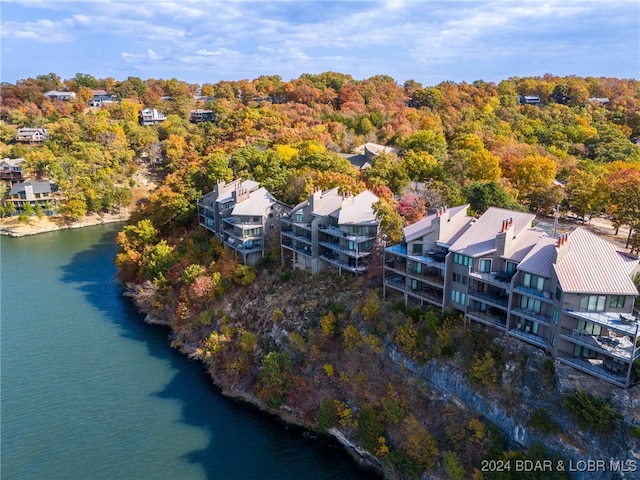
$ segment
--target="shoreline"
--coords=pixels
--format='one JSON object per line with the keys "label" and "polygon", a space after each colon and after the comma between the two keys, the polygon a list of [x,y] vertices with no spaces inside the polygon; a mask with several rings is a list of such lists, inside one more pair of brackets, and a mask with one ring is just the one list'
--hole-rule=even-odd
{"label": "shoreline", "polygon": [[30,217],[27,222],[20,222],[17,217],[13,217],[0,219],[0,235],[17,238],[61,230],[81,228],[111,223],[123,222],[129,219],[131,212],[127,210],[117,214],[91,214],[76,222],[69,224],[63,223],[60,217],[43,217],[39,219],[36,217]]}

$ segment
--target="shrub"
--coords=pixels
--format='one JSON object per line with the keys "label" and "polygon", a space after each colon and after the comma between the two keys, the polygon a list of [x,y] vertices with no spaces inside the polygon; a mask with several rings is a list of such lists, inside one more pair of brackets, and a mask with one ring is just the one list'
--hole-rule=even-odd
{"label": "shrub", "polygon": [[614,428],[616,423],[621,417],[606,400],[592,395],[581,389],[564,398],[564,403],[567,408],[572,414],[581,428],[594,430],[603,433],[610,433]]}
{"label": "shrub", "polygon": [[258,380],[257,393],[270,407],[278,407],[283,404],[286,400],[292,377],[292,369],[291,362],[287,354],[283,352],[278,353],[274,352],[269,352],[263,359],[261,365]]}
{"label": "shrub", "polygon": [[533,428],[547,433],[554,434],[559,433],[561,430],[559,426],[548,414],[545,409],[541,408],[537,408],[533,413],[529,421],[529,426]]}
{"label": "shrub", "polygon": [[379,441],[378,439],[384,435],[384,427],[378,413],[370,406],[365,406],[359,411],[357,426],[357,435],[363,447],[370,452],[374,452],[379,446]]}
{"label": "shrub", "polygon": [[451,451],[445,451],[443,454],[443,466],[446,473],[448,477],[452,480],[465,480],[466,476],[466,472],[464,468],[460,463],[458,456],[455,452]]}
{"label": "shrub", "polygon": [[498,372],[495,359],[493,357],[490,352],[486,352],[482,358],[475,354],[469,373],[470,380],[475,383],[480,383],[489,388],[496,385],[498,376]]}
{"label": "shrub", "polygon": [[238,264],[234,269],[231,276],[233,282],[239,285],[245,286],[253,283],[256,277],[256,272],[254,268],[242,264]]}
{"label": "shrub", "polygon": [[316,425],[319,430],[325,432],[336,425],[338,421],[334,401],[328,398],[324,398],[321,403],[317,412]]}

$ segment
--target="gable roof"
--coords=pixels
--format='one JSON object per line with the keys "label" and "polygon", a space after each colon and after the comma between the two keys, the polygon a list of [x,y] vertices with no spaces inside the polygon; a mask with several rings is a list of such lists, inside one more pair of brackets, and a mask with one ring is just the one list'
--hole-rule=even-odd
{"label": "gable roof", "polygon": [[553,237],[542,236],[529,251],[519,264],[517,268],[522,271],[546,278],[550,278],[553,270],[553,264],[555,257],[555,247],[556,241]]}
{"label": "gable roof", "polygon": [[638,291],[631,278],[632,273],[639,263],[638,258],[619,250],[616,246],[594,234],[585,228],[578,228],[569,235],[566,243],[560,247],[569,249],[554,266],[555,271],[563,291],[575,293],[592,293],[622,295],[638,295]]}
{"label": "gable roof", "polygon": [[378,202],[379,198],[369,190],[365,190],[351,199],[353,200],[349,202],[349,199],[345,199],[344,204],[339,213],[338,222],[339,225],[348,224],[377,224],[378,222],[372,207],[376,203]]}
{"label": "gable roof", "polygon": [[236,203],[232,211],[232,216],[263,216],[269,207],[276,203],[276,201],[266,188],[262,187],[250,193],[248,198],[238,203]]}
{"label": "gable roof", "polygon": [[27,187],[31,187],[34,194],[45,193],[51,193],[52,189],[51,187],[51,183],[47,181],[43,182],[26,181],[26,182],[17,183],[11,188],[10,193],[12,195],[16,195],[25,192]]}
{"label": "gable roof", "polygon": [[535,218],[534,214],[513,211],[495,207],[491,207],[466,230],[467,231],[451,245],[450,251],[456,252],[472,257],[492,253],[496,251],[496,235],[500,232],[502,223],[505,219],[509,219],[513,221],[513,235],[517,238],[522,232],[530,227],[531,223]]}

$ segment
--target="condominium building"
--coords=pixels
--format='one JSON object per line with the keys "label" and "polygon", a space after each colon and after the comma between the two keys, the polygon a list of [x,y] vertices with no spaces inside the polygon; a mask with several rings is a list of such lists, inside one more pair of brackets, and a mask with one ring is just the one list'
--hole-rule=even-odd
{"label": "condominium building", "polygon": [[[636,380],[633,375],[633,364],[640,356],[640,338],[638,314],[633,305],[638,293],[632,279],[640,269],[638,257],[627,253],[586,229],[580,228],[555,240],[531,227],[535,215],[495,208],[491,208],[475,221],[466,216],[466,206],[449,210],[443,209],[404,229],[405,242],[385,248],[384,293],[390,290],[402,293],[406,302],[413,300],[441,309],[448,308],[460,311],[468,319],[482,323],[543,349],[560,362],[623,387],[629,386]],[[451,225],[449,230],[442,234],[442,224]],[[458,223],[450,222],[459,217]]]}
{"label": "condominium building", "polygon": [[293,208],[290,213],[281,219],[281,243],[283,264],[288,261],[296,268],[307,269],[314,275],[328,267],[338,268],[339,272],[346,271],[359,275],[367,270],[372,250],[378,237],[379,225],[372,207],[378,201],[378,197],[368,190],[354,196],[350,194],[340,194],[337,187],[326,191],[316,191],[303,202]]}
{"label": "condominium building", "polygon": [[213,191],[203,196],[198,204],[199,221],[200,225],[215,234],[216,238],[226,246],[234,250],[243,263],[252,266],[265,256],[267,243],[269,240],[270,232],[274,231],[275,242],[279,239],[276,233],[281,216],[289,211],[290,207],[278,201],[263,187],[257,182],[250,180],[235,180],[229,183],[222,181],[217,184]]}

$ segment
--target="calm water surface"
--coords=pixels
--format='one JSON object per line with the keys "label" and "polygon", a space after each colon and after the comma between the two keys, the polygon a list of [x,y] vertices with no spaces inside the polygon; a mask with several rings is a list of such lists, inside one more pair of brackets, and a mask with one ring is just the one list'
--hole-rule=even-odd
{"label": "calm water surface", "polygon": [[113,240],[120,225],[108,225],[20,238],[0,237],[1,457],[1,478],[5,480],[138,479],[332,479],[364,479],[372,476],[358,469],[342,450],[304,438],[300,431],[287,429],[284,425],[244,405],[222,397],[213,386],[200,365],[170,348],[166,328],[146,325],[129,302],[121,296],[122,291],[115,279],[115,269],[112,260],[117,250]]}

